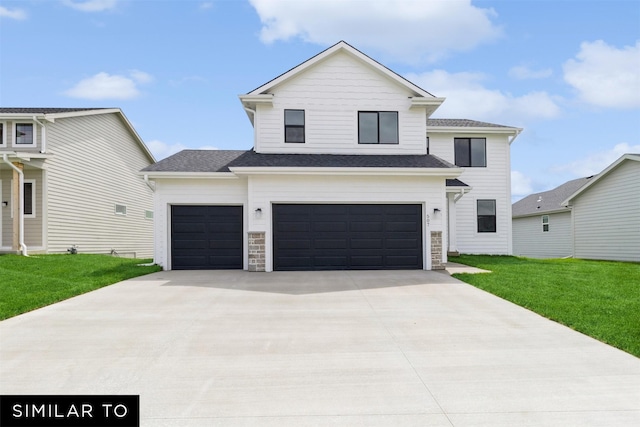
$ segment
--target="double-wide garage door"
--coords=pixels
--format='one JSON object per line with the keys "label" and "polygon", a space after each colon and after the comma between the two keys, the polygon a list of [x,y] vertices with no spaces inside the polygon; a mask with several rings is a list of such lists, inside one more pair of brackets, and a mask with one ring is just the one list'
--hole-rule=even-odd
{"label": "double-wide garage door", "polygon": [[422,232],[422,205],[384,205],[344,204],[334,205],[312,204],[303,205],[289,204],[273,205],[274,270],[327,270],[350,269],[423,269]]}
{"label": "double-wide garage door", "polygon": [[243,269],[243,223],[242,206],[193,206],[173,205],[171,211],[171,225],[172,269],[180,270],[191,269]]}

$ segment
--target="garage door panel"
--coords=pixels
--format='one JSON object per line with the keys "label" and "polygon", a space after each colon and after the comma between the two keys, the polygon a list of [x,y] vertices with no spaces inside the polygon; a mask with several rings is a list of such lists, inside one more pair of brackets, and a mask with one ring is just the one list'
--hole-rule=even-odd
{"label": "garage door panel", "polygon": [[289,239],[285,240],[281,240],[279,243],[279,249],[283,250],[292,249],[310,249],[312,243],[308,240],[300,240]]}
{"label": "garage door panel", "polygon": [[176,205],[171,208],[171,257],[173,269],[243,269],[243,219],[241,206],[196,206]]}
{"label": "garage door panel", "polygon": [[[360,269],[422,269],[422,207],[417,205],[297,205],[273,204],[274,240],[274,270]],[[291,240],[309,242],[309,253],[292,254],[289,250]]]}

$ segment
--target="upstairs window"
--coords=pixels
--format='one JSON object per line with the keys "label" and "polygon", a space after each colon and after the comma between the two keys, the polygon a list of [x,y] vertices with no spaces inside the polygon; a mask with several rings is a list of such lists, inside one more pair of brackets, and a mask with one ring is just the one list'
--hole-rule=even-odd
{"label": "upstairs window", "polygon": [[543,232],[548,232],[549,230],[549,216],[547,215],[543,215],[542,218],[542,226]]}
{"label": "upstairs window", "polygon": [[360,111],[358,114],[358,142],[361,144],[398,144],[398,112],[378,112]]}
{"label": "upstairs window", "polygon": [[15,126],[15,141],[14,139],[16,145],[35,145],[34,134],[34,125],[30,123],[16,123]]}
{"label": "upstairs window", "polygon": [[477,200],[477,230],[479,233],[488,232],[496,232],[496,200]]}
{"label": "upstairs window", "polygon": [[454,138],[455,160],[455,165],[462,167],[486,167],[486,138]]}
{"label": "upstairs window", "polygon": [[288,109],[284,111],[285,135],[285,143],[305,143],[305,114],[304,110],[290,110]]}
{"label": "upstairs window", "polygon": [[6,142],[5,135],[6,137],[5,129],[4,125],[5,126],[4,122],[0,122],[0,147],[2,147],[6,146]]}

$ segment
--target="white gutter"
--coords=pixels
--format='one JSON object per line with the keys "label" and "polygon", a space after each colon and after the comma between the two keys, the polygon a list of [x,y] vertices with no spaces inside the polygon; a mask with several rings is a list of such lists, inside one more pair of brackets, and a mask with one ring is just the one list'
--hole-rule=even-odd
{"label": "white gutter", "polygon": [[19,243],[21,247],[22,255],[28,256],[28,252],[27,247],[24,242],[24,176],[23,171],[11,163],[8,159],[8,154],[4,153],[3,156],[3,161],[19,174],[19,218],[20,222],[19,233]]}
{"label": "white gutter", "polygon": [[38,120],[36,116],[33,116],[33,121],[37,123],[41,126],[42,131],[41,136],[41,148],[40,152],[44,154],[45,152],[46,154],[46,128],[44,124]]}
{"label": "white gutter", "polygon": [[154,192],[156,191],[155,186],[150,183],[148,174],[144,174],[143,177],[145,182],[150,189]]}

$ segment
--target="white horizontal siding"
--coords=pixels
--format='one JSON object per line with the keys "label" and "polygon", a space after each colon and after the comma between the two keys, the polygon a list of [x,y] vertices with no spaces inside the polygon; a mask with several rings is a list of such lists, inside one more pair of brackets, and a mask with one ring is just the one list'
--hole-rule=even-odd
{"label": "white horizontal siding", "polygon": [[[486,167],[471,167],[465,168],[459,179],[472,187],[472,191],[465,195],[456,203],[457,228],[457,245],[459,252],[477,254],[511,254],[512,250],[511,241],[511,209],[510,168],[510,148],[507,136],[486,134],[470,134],[438,133],[429,130],[429,148],[430,154],[437,156],[453,164],[455,160],[454,155],[454,138],[458,137],[471,138],[486,138]],[[477,225],[476,201],[482,199],[496,199],[497,233],[477,233]]]}
{"label": "white horizontal siding", "polygon": [[542,225],[542,215],[518,218],[513,218],[513,254],[517,256],[522,256],[536,258],[559,258],[572,256],[571,213],[572,212],[568,211],[549,215],[549,231],[544,232]]}
{"label": "white horizontal siding", "polygon": [[[113,249],[122,254],[135,252],[138,257],[151,257],[153,250],[153,221],[145,218],[145,210],[153,210],[153,197],[151,191],[138,174],[141,169],[149,165],[149,161],[118,115],[114,114],[88,116],[59,119],[48,128],[48,152],[52,156],[47,162],[47,243],[49,252],[64,252],[72,245],[79,245],[79,252],[96,253],[108,253]],[[125,205],[128,213],[124,216],[115,214],[115,204]]]}
{"label": "white horizontal siding", "polygon": [[[426,154],[426,116],[424,108],[410,108],[411,91],[347,54],[340,53],[332,56],[272,90],[273,106],[258,105],[256,117],[256,151],[263,153],[318,153],[341,154]],[[398,111],[399,133],[399,144],[358,144],[358,111]],[[284,143],[284,109],[305,109],[305,144]]]}
{"label": "white horizontal siding", "polygon": [[[13,151],[28,152],[33,152],[38,153],[41,151],[42,133],[42,126],[31,120],[18,120],[16,121],[9,120],[5,121],[0,121],[3,125],[3,131],[5,134],[5,140],[6,144],[2,146],[2,139],[0,139],[0,148],[1,148]],[[34,147],[27,145],[27,146],[20,144],[15,144],[15,136],[14,127],[15,123],[24,123],[33,124],[33,127],[36,145]]]}
{"label": "white horizontal siding", "polygon": [[[24,241],[29,249],[34,248],[41,249],[43,244],[43,206],[42,171],[37,169],[24,169],[24,180],[35,180],[36,201],[35,210],[35,217],[25,217],[24,228]],[[11,249],[13,242],[13,234],[12,203],[16,202],[12,199],[12,192],[13,170],[3,170],[0,174],[0,181],[2,201],[8,201],[8,206],[4,207],[0,206],[0,220],[2,223],[0,227],[2,231],[0,234],[0,247]]]}
{"label": "white horizontal siding", "polygon": [[575,243],[575,257],[579,258],[630,261],[640,261],[640,162],[628,160],[624,162],[589,188],[575,199],[573,203]]}
{"label": "white horizontal siding", "polygon": [[[154,261],[166,269],[170,269],[170,250],[171,218],[170,211],[172,205],[242,205],[244,209],[244,236],[248,230],[246,225],[247,211],[247,179],[157,179],[154,197],[155,222],[154,233],[155,238],[154,251]],[[245,244],[244,253],[244,268],[247,269],[247,248]]]}

